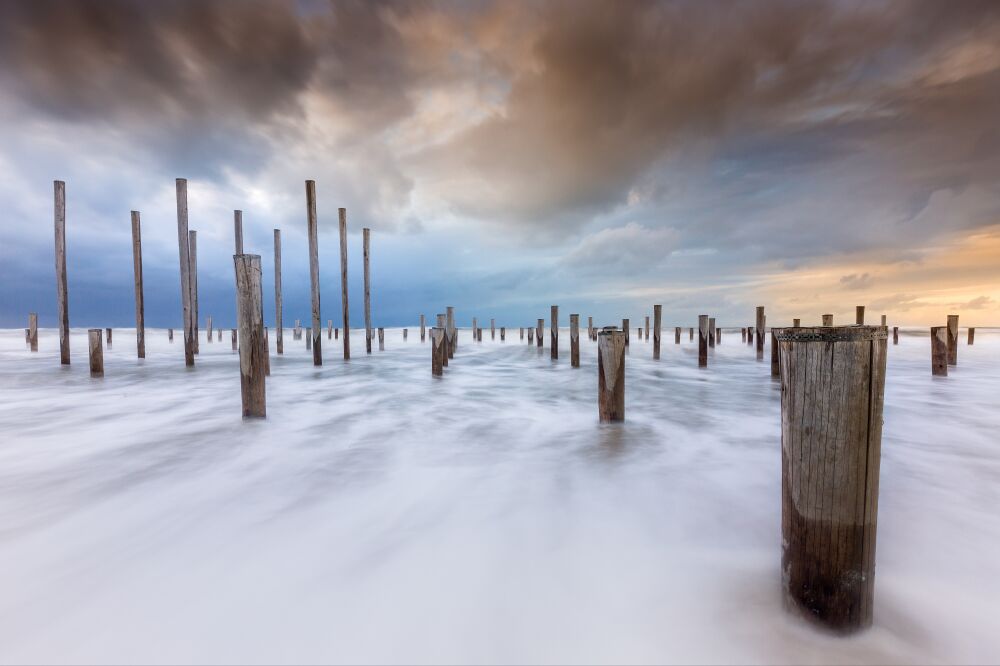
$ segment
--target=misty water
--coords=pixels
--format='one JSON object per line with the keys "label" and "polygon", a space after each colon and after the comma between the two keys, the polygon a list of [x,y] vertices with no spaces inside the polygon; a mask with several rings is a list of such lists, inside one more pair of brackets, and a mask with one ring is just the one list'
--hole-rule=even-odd
{"label": "misty water", "polygon": [[768,369],[731,329],[712,353],[709,369],[697,369],[695,343],[665,335],[661,361],[651,360],[651,343],[633,338],[626,362],[626,423],[600,426],[596,408],[596,344],[582,339],[582,368],[570,368],[567,331],[562,331],[560,360],[520,340],[515,327],[506,340],[475,343],[461,330],[457,355],[441,379],[431,377],[429,348],[413,327],[405,344],[399,329],[386,330],[386,351],[365,355],[362,330],[352,332],[353,360],[342,361],[340,342],[323,340],[325,365],[314,368],[309,351],[287,331],[285,356],[272,356],[265,421],[242,421],[237,358],[228,341],[202,343],[195,370],[184,368],[180,330],[171,345],[164,330],[147,330],[147,359],[135,359],[134,331],[116,328],[102,380],[89,378],[85,330],[72,332],[73,365],[60,368],[56,332],[41,330],[39,353],[26,351],[23,329],[0,332],[0,662],[728,662],[873,663],[995,662],[1000,660],[1000,331],[979,330],[971,348],[962,329],[959,364],[946,379],[931,377],[927,329],[905,330],[888,356],[879,504],[874,627],[847,639],[826,634],[783,611],[780,587],[780,388]]}

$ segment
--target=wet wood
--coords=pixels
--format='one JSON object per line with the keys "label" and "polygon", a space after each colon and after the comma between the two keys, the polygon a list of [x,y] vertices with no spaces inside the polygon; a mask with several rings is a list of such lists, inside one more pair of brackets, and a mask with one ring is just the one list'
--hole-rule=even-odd
{"label": "wet wood", "polygon": [[[373,333],[371,318],[370,272],[370,228],[362,228],[363,250],[363,278],[364,308],[366,339],[366,353],[371,353],[371,344]],[[447,338],[446,340],[446,350],[447,348]]]}
{"label": "wet wood", "polygon": [[446,358],[444,343],[445,331],[443,327],[433,327],[431,330],[431,341],[432,373],[433,376],[442,376],[443,372],[444,362]]}
{"label": "wet wood", "polygon": [[932,375],[937,376],[947,376],[948,372],[948,338],[947,327],[938,326],[930,328],[931,348]]}
{"label": "wet wood", "polygon": [[879,474],[886,353],[886,330],[880,327],[808,327],[778,330],[781,377],[782,477],[782,578],[786,606],[825,627],[838,632],[851,632],[872,625]]}
{"label": "wet wood", "polygon": [[662,325],[662,305],[654,304],[653,308],[654,312],[653,319],[654,319],[653,332],[653,359],[658,360],[660,357],[661,331]]}
{"label": "wet wood", "polygon": [[70,365],[70,332],[68,310],[68,298],[66,250],[66,232],[65,228],[66,220],[65,182],[56,180],[54,184],[54,230],[55,246],[54,250],[57,298],[57,312],[61,365]]}
{"label": "wet wood", "polygon": [[764,350],[764,338],[766,319],[764,306],[757,306],[756,311],[755,329],[756,355],[757,360],[763,360]]}
{"label": "wet wood", "polygon": [[315,180],[306,180],[305,185],[307,204],[307,227],[310,275],[311,297],[311,326],[309,330],[314,366],[322,366],[322,357],[321,334],[322,330],[321,309],[320,278],[318,251],[318,225]]}
{"label": "wet wood", "polygon": [[554,360],[558,359],[559,335],[558,312],[558,306],[552,305],[550,308],[550,358]]}
{"label": "wet wood", "polygon": [[27,342],[31,352],[38,352],[38,324],[37,326],[38,318],[37,313],[29,313],[27,333]]}
{"label": "wet wood", "polygon": [[600,422],[624,422],[625,414],[624,396],[625,384],[625,331],[619,331],[614,327],[606,327],[598,333],[598,405]]}
{"label": "wet wood", "polygon": [[262,418],[266,416],[266,395],[265,386],[267,351],[263,321],[261,260],[259,255],[234,255],[239,315],[238,328],[242,413],[245,418]]}
{"label": "wet wood", "polygon": [[283,354],[283,327],[282,294],[281,261],[281,233],[279,229],[274,229],[273,234],[274,256],[274,278],[275,300],[276,350],[277,355]]}
{"label": "wet wood", "polygon": [[947,359],[948,365],[957,365],[958,334],[959,324],[959,315],[947,315]]}
{"label": "wet wood", "polygon": [[827,327],[833,326],[833,314],[823,314],[822,317],[822,326]]}
{"label": "wet wood", "polygon": [[856,308],[856,325],[864,325],[865,315],[865,306],[859,304]]}
{"label": "wet wood", "polygon": [[89,355],[90,376],[93,378],[100,378],[104,376],[104,366],[102,342],[102,331],[100,328],[88,329]]}
{"label": "wet wood", "polygon": [[187,185],[186,179],[178,178],[175,183],[176,187],[176,199],[181,287],[185,365],[194,366],[194,348],[193,344],[194,330],[192,319],[191,284],[189,246]]}
{"label": "wet wood", "polygon": [[344,332],[343,343],[343,355],[344,359],[350,359],[349,330],[348,277],[347,229],[347,217],[345,208],[339,208],[339,227],[340,247],[341,281],[342,309],[342,320]]}
{"label": "wet wood", "polygon": [[706,315],[699,315],[698,365],[700,367],[707,367],[708,363],[709,333],[709,317]]}
{"label": "wet wood", "polygon": [[579,351],[580,347],[579,332],[579,314],[570,314],[570,343],[571,347],[570,351],[571,355],[571,367],[580,367]]}
{"label": "wet wood", "polygon": [[141,239],[141,224],[139,211],[131,211],[131,226],[134,284],[137,354],[137,358],[145,358],[144,297]]}
{"label": "wet wood", "polygon": [[770,331],[771,345],[770,368],[772,377],[780,377],[780,356],[778,349],[777,335],[780,330],[772,327]]}

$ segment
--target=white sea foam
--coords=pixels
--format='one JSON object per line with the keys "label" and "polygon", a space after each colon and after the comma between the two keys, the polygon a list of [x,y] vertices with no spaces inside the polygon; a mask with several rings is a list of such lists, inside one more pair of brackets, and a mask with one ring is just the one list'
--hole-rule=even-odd
{"label": "white sea foam", "polygon": [[26,351],[21,330],[0,332],[0,662],[534,662],[967,663],[1000,661],[996,614],[1000,585],[1000,333],[979,329],[974,347],[960,345],[958,366],[947,379],[931,378],[927,332],[904,332],[899,346],[889,346],[877,551],[875,627],[849,639],[826,635],[783,612],[780,591],[780,388],[737,333],[727,332],[706,370],[696,368],[695,344],[665,333],[662,361],[651,361],[651,344],[633,339],[626,365],[626,424],[604,427],[596,422],[596,345],[582,337],[582,368],[570,368],[566,331],[559,362],[519,340],[471,342],[467,330],[443,380],[431,377],[429,349],[413,327],[405,344],[398,329],[386,330],[386,352],[365,356],[362,332],[354,331],[354,359],[342,361],[339,341],[323,341],[326,365],[315,369],[303,343],[286,334],[286,354],[272,357],[266,422],[241,421],[238,364],[228,342],[204,342],[194,370],[184,369],[180,329],[171,345],[164,330],[147,331],[147,360],[135,360],[133,331],[116,329],[103,380],[89,378],[84,331],[73,331],[73,366],[60,368],[55,332],[41,331],[39,354]]}

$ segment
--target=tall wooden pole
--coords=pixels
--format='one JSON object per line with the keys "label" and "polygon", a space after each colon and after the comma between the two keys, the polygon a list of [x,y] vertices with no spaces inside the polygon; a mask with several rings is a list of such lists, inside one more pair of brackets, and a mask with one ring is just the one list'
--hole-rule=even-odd
{"label": "tall wooden pole", "polygon": [[327,323],[328,341],[332,340],[333,338],[333,321],[332,319],[328,319]]}
{"label": "tall wooden pole", "polygon": [[689,341],[693,341],[694,337],[694,329],[693,327],[689,327]]}
{"label": "tall wooden pole", "polygon": [[630,320],[627,318],[623,318],[622,323],[622,331],[624,335],[625,344],[626,348],[630,346],[630,339],[629,332]]}
{"label": "tall wooden pole", "polygon": [[28,342],[30,347],[30,351],[34,352],[38,352],[38,339],[37,322],[38,320],[37,313],[29,313],[28,330]]}
{"label": "tall wooden pole", "polygon": [[772,376],[776,377],[780,377],[780,355],[778,351],[778,346],[777,335],[780,331],[780,329],[775,329],[773,326],[770,331],[771,335],[771,355],[770,359],[771,373]]}
{"label": "tall wooden pole", "polygon": [[537,321],[537,329],[536,333],[537,341],[537,347],[542,349],[543,345],[544,325],[544,319],[540,318]]}
{"label": "tall wooden pole", "polygon": [[648,343],[650,332],[650,316],[646,315],[645,318],[645,339]]}
{"label": "tall wooden pole", "polygon": [[580,367],[579,352],[579,314],[570,314],[570,327],[571,359],[571,367]]}
{"label": "tall wooden pole", "polygon": [[315,181],[308,179],[305,183],[307,202],[308,220],[308,235],[311,295],[311,315],[312,323],[310,333],[312,340],[313,366],[322,366],[322,355],[321,344],[322,334],[319,263],[318,256],[318,221],[317,217]]}
{"label": "tall wooden pole", "polygon": [[59,327],[60,357],[62,365],[70,365],[70,334],[68,310],[68,295],[66,257],[66,237],[65,228],[66,220],[65,183],[61,181],[54,181],[54,212],[55,264],[57,295],[57,312]]}
{"label": "tall wooden pole", "polygon": [[787,606],[825,627],[840,632],[850,632],[872,625],[880,456],[886,356],[886,333],[883,327],[812,327],[778,330],[781,378],[782,480],[782,579]]}
{"label": "tall wooden pole", "polygon": [[342,313],[344,333],[343,342],[343,349],[344,359],[350,359],[349,332],[348,281],[347,250],[347,217],[345,208],[339,208],[339,223],[341,267],[342,305]]}
{"label": "tall wooden pole", "polygon": [[491,318],[490,320],[490,324],[491,340],[495,340],[495,319]]}
{"label": "tall wooden pole", "polygon": [[765,315],[764,306],[757,306],[756,311],[755,333],[756,341],[756,356],[757,360],[762,360],[764,351],[764,339],[765,323],[766,319]]}
{"label": "tall wooden pole", "polygon": [[444,348],[444,340],[445,332],[443,327],[433,327],[431,330],[431,354],[432,376],[439,377],[443,375],[444,359],[446,359],[446,354]]}
{"label": "tall wooden pole", "polygon": [[199,331],[198,275],[197,260],[197,231],[193,230],[189,230],[189,239],[188,244],[189,248],[190,276],[189,283],[191,290],[191,314],[192,342],[193,354],[200,354],[200,346],[198,337]]}
{"label": "tall wooden pole", "polygon": [[709,317],[708,324],[708,344],[710,348],[715,348],[715,343],[716,333],[715,318],[713,317]]}
{"label": "tall wooden pole", "polygon": [[699,320],[698,363],[698,367],[707,367],[709,340],[709,317],[706,315],[699,315],[698,320]]}
{"label": "tall wooden pole", "polygon": [[588,338],[593,340],[594,333],[593,318],[592,316],[588,316]]}
{"label": "tall wooden pole", "polygon": [[207,342],[212,343],[213,325],[213,318],[209,315],[206,319],[206,324]]}
{"label": "tall wooden pole", "polygon": [[104,370],[102,340],[102,332],[100,328],[88,329],[89,354],[90,376],[93,378],[100,378],[104,376]]}
{"label": "tall wooden pole", "polygon": [[446,306],[446,338],[447,352],[450,359],[454,357],[454,350],[456,345],[457,333],[455,326],[454,310],[454,306]]}
{"label": "tall wooden pole", "polygon": [[194,327],[192,321],[191,281],[190,266],[188,217],[187,180],[179,177],[175,182],[176,188],[176,203],[177,215],[182,308],[184,331],[184,344],[185,364],[189,367],[194,366]]}
{"label": "tall wooden pole", "polygon": [[957,365],[958,334],[959,322],[959,315],[947,315],[947,337],[948,365]]}
{"label": "tall wooden pole", "polygon": [[366,353],[371,353],[371,342],[373,335],[371,320],[370,285],[370,228],[363,228],[362,232],[363,238],[363,264],[364,298],[364,309],[366,336]]}
{"label": "tall wooden pole", "polygon": [[675,327],[675,344],[680,344],[681,342],[681,334],[682,332],[681,327]]}
{"label": "tall wooden pole", "polygon": [[379,347],[379,351],[384,351],[384,328],[380,326],[377,330],[378,342]]}
{"label": "tall wooden pole", "polygon": [[234,255],[234,261],[237,285],[237,295],[240,302],[238,309],[239,320],[238,325],[242,411],[244,417],[266,417],[265,379],[266,375],[267,352],[263,322],[262,291],[261,281],[262,273],[260,255]]}
{"label": "tall wooden pole", "polygon": [[139,211],[131,211],[132,252],[133,256],[135,306],[137,351],[137,358],[145,358],[144,327],[144,301],[141,241],[141,227]]}
{"label": "tall wooden pole", "polygon": [[279,229],[273,229],[274,258],[274,279],[276,320],[275,318],[276,334],[276,354],[283,354],[283,333],[282,300],[281,263],[281,233]]}
{"label": "tall wooden pole", "polygon": [[447,351],[447,337],[446,314],[438,314],[436,318],[436,328],[443,330],[443,338],[441,342],[442,347],[441,351],[442,357],[442,364],[445,368],[449,365],[449,361]]}
{"label": "tall wooden pole", "polygon": [[558,313],[558,306],[553,304],[550,308],[551,321],[550,342],[550,357],[554,360],[558,359],[558,338],[559,334]]}
{"label": "tall wooden pole", "polygon": [[614,327],[606,327],[598,333],[598,405],[600,422],[617,422],[624,421],[625,415],[624,395],[625,383],[625,334]]}
{"label": "tall wooden pole", "polygon": [[864,325],[865,313],[865,306],[859,304],[856,308],[856,325]]}
{"label": "tall wooden pole", "polygon": [[425,316],[426,315],[422,314],[419,316],[420,320],[420,341],[423,342],[425,341]]}
{"label": "tall wooden pole", "polygon": [[478,341],[478,333],[477,318],[473,316],[472,321],[472,336],[474,341]]}
{"label": "tall wooden pole", "polygon": [[234,210],[234,244],[235,254],[243,254],[243,237],[242,214],[242,210]]}
{"label": "tall wooden pole", "polygon": [[662,305],[655,303],[653,307],[654,311],[653,320],[654,318],[653,331],[653,359],[657,361],[660,357],[661,331],[662,321]]}

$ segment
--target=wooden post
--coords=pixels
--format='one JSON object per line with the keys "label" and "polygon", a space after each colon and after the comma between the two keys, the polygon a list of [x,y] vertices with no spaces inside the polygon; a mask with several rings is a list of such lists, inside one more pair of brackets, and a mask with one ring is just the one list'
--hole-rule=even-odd
{"label": "wooden post", "polygon": [[681,327],[675,327],[675,344],[680,344],[681,342]]}
{"label": "wooden post", "polygon": [[423,342],[425,341],[425,315],[421,314],[419,317],[420,323],[420,341]]}
{"label": "wooden post", "polygon": [[306,350],[308,351],[312,350],[312,342],[313,338],[312,333],[312,328],[307,326],[306,331]]}
{"label": "wooden post", "polygon": [[721,344],[722,340],[722,327],[719,327],[715,329],[716,335],[716,344]]}
{"label": "wooden post", "polygon": [[643,330],[641,326],[637,326],[637,339],[642,342],[642,330]]}
{"label": "wooden post", "polygon": [[270,355],[269,340],[269,332],[268,327],[264,326],[264,362],[265,376],[270,376],[270,366],[269,359]]}
{"label": "wooden post", "polygon": [[715,348],[715,343],[716,333],[715,318],[713,317],[709,317],[708,324],[708,344],[710,348]]}
{"label": "wooden post", "polygon": [[694,337],[694,329],[693,327],[689,327],[689,341],[693,341]]}
{"label": "wooden post", "polygon": [[644,333],[646,342],[650,341],[649,340],[650,330],[650,316],[646,315],[645,318],[645,329]]}
{"label": "wooden post", "polygon": [[776,329],[772,327],[770,331],[771,335],[771,356],[770,360],[771,372],[771,377],[780,377],[780,366],[777,336],[781,329]]}
{"label": "wooden post", "polygon": [[301,320],[295,318],[294,322],[293,335],[293,339],[297,340],[301,339],[302,333],[300,323],[301,325]]}
{"label": "wooden post", "polygon": [[894,326],[893,329],[893,343],[894,345],[898,345],[898,326]]}
{"label": "wooden post", "polygon": [[306,179],[305,184],[307,203],[307,225],[311,291],[311,326],[309,330],[313,355],[314,366],[322,366],[321,334],[322,330],[319,263],[318,256],[318,225],[315,181]]}
{"label": "wooden post", "polygon": [[104,376],[104,370],[102,340],[102,332],[100,328],[88,329],[89,352],[90,374],[91,378],[100,378]]}
{"label": "wooden post", "polygon": [[457,336],[457,332],[455,327],[454,308],[453,306],[446,306],[446,348],[449,359],[453,359]]}
{"label": "wooden post", "polygon": [[593,317],[588,315],[588,337],[593,340],[594,334]]}
{"label": "wooden post", "polygon": [[[370,279],[370,228],[363,228],[362,232],[363,246],[363,275],[364,307],[366,338],[366,353],[371,354],[371,342],[374,334],[371,322]],[[447,338],[446,340],[446,350],[447,348]]]}
{"label": "wooden post", "polygon": [[786,606],[834,631],[849,632],[872,625],[879,474],[886,351],[886,335],[884,327],[857,327],[778,329],[781,376],[782,477],[782,577]]}
{"label": "wooden post", "polygon": [[529,346],[534,343],[534,333],[535,329],[530,327],[529,327],[527,331],[527,339]]}
{"label": "wooden post", "polygon": [[261,281],[262,275],[260,255],[234,255],[238,301],[238,328],[242,406],[243,417],[258,417],[262,418],[266,416],[266,396],[265,392],[266,360],[267,351],[263,324],[262,291]]}
{"label": "wooden post", "polygon": [[447,339],[446,314],[438,314],[436,320],[437,324],[436,328],[443,330],[442,351],[443,358],[442,360],[442,364],[445,368],[449,365],[449,361],[447,353]]}
{"label": "wooden post", "polygon": [[238,340],[237,333],[237,329],[231,329],[231,345],[232,351],[237,351],[238,347],[237,346]]}
{"label": "wooden post", "polygon": [[495,319],[491,318],[490,321],[490,327],[491,339],[495,339]]}
{"label": "wooden post", "polygon": [[38,350],[37,313],[29,313],[28,324],[28,343],[30,347],[30,351],[35,352],[39,351]]}
{"label": "wooden post", "polygon": [[221,327],[218,331],[218,341],[221,342],[222,338],[222,331]]}
{"label": "wooden post", "polygon": [[598,402],[600,422],[623,422],[625,417],[624,400],[625,378],[625,333],[613,327],[605,327],[598,335]]}
{"label": "wooden post", "polygon": [[550,358],[554,360],[558,359],[558,338],[559,334],[558,313],[558,306],[553,304],[550,308],[551,321],[550,340]]}
{"label": "wooden post", "polygon": [[480,342],[482,341],[482,336],[483,330],[480,326],[477,330],[477,341]]}
{"label": "wooden post", "polygon": [[536,330],[537,345],[538,349],[543,347],[544,319],[540,318],[537,321],[537,332]]}
{"label": "wooden post", "polygon": [[969,327],[968,332],[967,345],[971,346],[974,344],[975,328],[973,327]]}
{"label": "wooden post", "polygon": [[109,327],[105,329],[106,333],[106,337],[107,347],[110,349],[112,345],[112,328]]}
{"label": "wooden post", "polygon": [[200,354],[199,329],[198,272],[197,263],[197,231],[193,230],[189,230],[189,250],[190,272],[191,304],[192,343],[193,353]]}
{"label": "wooden post", "polygon": [[505,341],[505,327],[501,326],[503,327],[500,327],[500,338],[501,342]]}
{"label": "wooden post", "polygon": [[134,282],[136,320],[137,358],[145,358],[144,327],[144,298],[141,241],[141,227],[139,211],[131,211],[132,250],[133,256]]}
{"label": "wooden post", "polygon": [[524,327],[519,327],[519,338],[520,340],[524,340]]}
{"label": "wooden post", "polygon": [[823,314],[822,317],[822,326],[827,327],[833,326],[833,314]]}
{"label": "wooden post", "polygon": [[328,341],[332,340],[333,338],[333,323],[332,319],[328,319],[327,323],[328,337]]}
{"label": "wooden post", "polygon": [[706,315],[699,315],[698,367],[707,367],[707,363],[709,342],[709,317]]}
{"label": "wooden post", "polygon": [[571,360],[571,367],[580,367],[579,352],[579,314],[570,314],[570,328]]}
{"label": "wooden post", "polygon": [[865,306],[859,304],[856,308],[856,325],[864,325],[865,311]]}
{"label": "wooden post", "polygon": [[377,330],[378,339],[379,351],[384,351],[384,328],[380,326]]}
{"label": "wooden post", "polygon": [[881,326],[883,326],[883,327],[887,326],[887,315],[883,314],[881,316]]}
{"label": "wooden post", "polygon": [[653,359],[657,361],[660,357],[661,332],[662,318],[662,305],[654,304],[654,313],[653,317],[654,321],[653,332]]}
{"label": "wooden post", "polygon": [[404,343],[406,341],[407,341],[408,334],[408,330],[407,328],[403,328],[402,333]]}
{"label": "wooden post", "polygon": [[472,321],[472,335],[473,341],[479,341],[478,334],[477,318],[473,316]]}
{"label": "wooden post", "polygon": [[756,311],[755,333],[756,341],[756,357],[758,361],[763,360],[764,346],[764,337],[766,317],[765,316],[764,306],[757,306]]}
{"label": "wooden post", "polygon": [[213,320],[212,316],[207,316],[206,321],[206,326],[207,340],[210,344],[212,341],[213,327]]}
{"label": "wooden post", "polygon": [[349,331],[348,285],[347,278],[348,271],[347,260],[347,217],[345,208],[339,208],[339,215],[340,252],[341,258],[342,313],[343,325],[345,333],[343,340],[343,354],[345,360],[350,358]]}
{"label": "wooden post", "polygon": [[65,196],[65,183],[61,181],[54,181],[55,270],[56,274],[57,300],[57,313],[59,329],[60,355],[61,365],[70,365],[70,332],[68,312],[68,295],[66,257],[66,238],[65,227],[66,219]]}
{"label": "wooden post", "polygon": [[431,328],[432,376],[442,376],[446,358],[444,346],[444,340],[445,332],[444,327],[436,327]]}
{"label": "wooden post", "polygon": [[931,346],[932,370],[932,375],[937,376],[947,376],[948,372],[948,336],[947,327],[938,326],[930,328]]}
{"label": "wooden post", "polygon": [[234,246],[235,254],[243,254],[243,239],[242,216],[242,210],[234,210]]}
{"label": "wooden post", "polygon": [[948,315],[947,320],[947,355],[948,365],[957,365],[957,356],[959,319],[959,315]]}
{"label": "wooden post", "polygon": [[624,335],[625,343],[625,347],[630,347],[630,337],[629,332],[630,320],[627,318],[623,318],[622,323],[622,331]]}
{"label": "wooden post", "polygon": [[274,258],[274,277],[276,320],[275,319],[276,331],[276,354],[283,354],[283,336],[282,303],[281,266],[281,235],[279,229],[273,229]]}
{"label": "wooden post", "polygon": [[799,318],[795,318],[794,320],[793,318],[793,327],[800,327],[800,320]]}
{"label": "wooden post", "polygon": [[174,335],[173,334],[173,329],[171,328],[169,329],[168,330],[168,341],[172,343]]}
{"label": "wooden post", "polygon": [[334,340],[339,340],[339,327],[335,327],[334,330]]}
{"label": "wooden post", "polygon": [[185,364],[190,367],[194,365],[194,329],[192,320],[191,281],[190,268],[187,188],[187,179],[179,178],[175,180],[176,192],[176,200],[179,252],[184,339]]}

